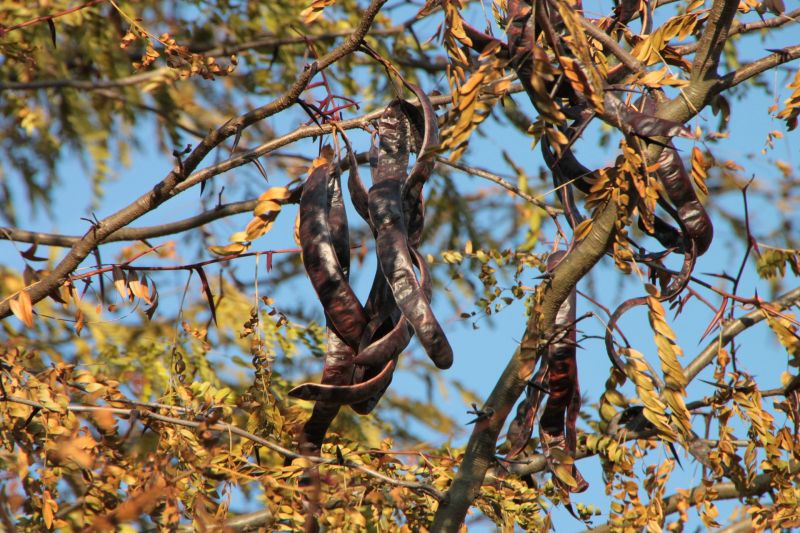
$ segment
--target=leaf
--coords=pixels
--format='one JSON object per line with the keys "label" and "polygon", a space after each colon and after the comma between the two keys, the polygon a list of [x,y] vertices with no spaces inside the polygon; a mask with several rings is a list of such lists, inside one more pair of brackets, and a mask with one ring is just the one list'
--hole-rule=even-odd
{"label": "leaf", "polygon": [[253,212],[254,217],[265,217],[271,214],[276,214],[280,211],[282,206],[277,202],[270,199],[260,200]]}
{"label": "leaf", "polygon": [[12,312],[20,321],[24,323],[27,328],[33,328],[33,321],[32,304],[30,296],[24,289],[18,294],[17,298],[13,299],[9,302],[10,308]]}
{"label": "leaf", "polygon": [[48,530],[52,529],[55,514],[58,510],[58,504],[52,497],[49,490],[44,490],[42,496],[42,516],[44,523]]}
{"label": "leaf", "polygon": [[302,17],[305,24],[311,24],[318,18],[321,16],[325,8],[335,4],[335,0],[314,0],[308,7],[301,11],[300,16]]}
{"label": "leaf", "polygon": [[145,309],[145,313],[147,316],[151,321],[157,309],[158,305],[158,293],[155,282],[151,282],[152,284],[152,294],[150,302],[150,306]]}
{"label": "leaf", "polygon": [[124,272],[119,265],[114,265],[112,268],[112,274],[114,282],[114,285],[123,300],[127,300],[132,297],[132,293],[130,292],[127,284],[127,280]]}
{"label": "leaf", "polygon": [[207,249],[213,254],[221,256],[238,255],[246,251],[250,247],[240,243],[233,243],[225,246],[209,246]]}
{"label": "leaf", "polygon": [[216,326],[217,322],[215,302],[204,269],[201,267],[197,267],[196,270],[200,278],[202,284],[202,288],[208,303],[213,320]]}
{"label": "leaf", "polygon": [[259,202],[270,200],[277,202],[284,202],[289,199],[291,195],[291,191],[286,187],[272,187],[263,193],[258,197]]}
{"label": "leaf", "polygon": [[135,271],[131,271],[128,276],[128,286],[133,296],[139,298],[143,297],[141,295],[143,294],[141,284],[139,280],[138,276]]}
{"label": "leaf", "polygon": [[592,228],[593,224],[593,219],[589,218],[579,223],[574,229],[573,234],[575,241],[579,241],[583,239],[588,235]]}
{"label": "leaf", "polygon": [[267,217],[255,217],[249,222],[244,231],[247,241],[252,241],[266,234],[272,227],[275,221],[275,217],[265,218]]}
{"label": "leaf", "polygon": [[704,194],[708,195],[708,189],[705,182],[708,176],[707,171],[708,166],[705,160],[703,153],[696,145],[692,150],[691,159],[691,175],[695,184]]}
{"label": "leaf", "polygon": [[229,239],[232,243],[245,243],[250,241],[251,239],[248,238],[247,232],[243,231],[239,231],[231,235]]}

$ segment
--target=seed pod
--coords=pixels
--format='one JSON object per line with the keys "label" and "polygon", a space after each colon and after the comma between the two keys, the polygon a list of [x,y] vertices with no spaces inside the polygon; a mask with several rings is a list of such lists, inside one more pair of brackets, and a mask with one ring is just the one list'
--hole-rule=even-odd
{"label": "seed pod", "polygon": [[691,179],[678,153],[670,143],[670,147],[663,150],[658,160],[656,174],[661,182],[667,195],[677,210],[677,219],[681,225],[687,238],[695,242],[697,256],[702,255],[709,247],[713,239],[713,225],[704,208],[697,197],[692,184]]}
{"label": "seed pod", "polygon": [[[391,331],[366,347],[356,355],[355,362],[358,365],[381,368],[388,360],[402,352],[407,346],[410,341],[412,329],[404,317],[400,316],[395,319],[395,324]],[[412,249],[414,262],[420,270],[420,285],[425,296],[430,299],[431,290],[430,275],[423,257],[417,251]]]}
{"label": "seed pod", "polygon": [[[352,381],[354,351],[338,337],[334,330],[327,328],[327,344],[322,381],[327,386],[346,386]],[[340,404],[321,401],[315,404],[311,416],[304,424],[300,438],[300,449],[305,453],[318,455],[327,430],[338,412]]]}
{"label": "seed pod", "polygon": [[[342,251],[342,237],[340,229],[336,229],[337,243],[333,243],[333,236],[328,221],[328,186],[331,164],[323,164],[314,169],[306,182],[300,201],[300,236],[303,253],[303,263],[332,327],[347,344],[354,349],[358,348],[367,319],[364,310],[347,281],[347,277],[337,257],[337,253]],[[349,249],[346,254],[349,262]]]}
{"label": "seed pod", "polygon": [[412,327],[428,355],[439,368],[448,368],[452,365],[453,353],[441,327],[435,317],[428,300],[424,294],[414,273],[411,255],[409,250],[400,194],[400,182],[396,180],[386,180],[375,184],[370,190],[369,195],[370,217],[377,229],[376,245],[381,268],[388,281],[397,304]]}
{"label": "seed pod", "polygon": [[294,388],[288,392],[290,396],[301,399],[340,405],[351,404],[365,401],[386,389],[391,381],[392,375],[396,365],[396,357],[387,362],[377,375],[366,381],[355,384],[341,385],[306,383]]}
{"label": "seed pod", "polygon": [[[560,307],[554,323],[556,337],[550,340],[547,353],[548,397],[539,425],[542,444],[548,464],[552,463],[551,449],[558,448],[564,450],[574,457],[576,451],[577,435],[576,425],[577,415],[580,409],[580,391],[578,379],[576,353],[576,291],[574,287],[568,297]],[[588,486],[573,464],[571,474],[578,484],[568,487],[573,492],[583,492]],[[561,250],[550,255],[547,262],[547,271],[552,271],[566,254]]]}
{"label": "seed pod", "polygon": [[351,200],[358,214],[369,224],[368,199],[368,192],[363,183],[359,175],[358,164],[355,152],[347,136],[342,136],[348,151],[349,166],[348,183],[348,188]]}
{"label": "seed pod", "polygon": [[425,92],[419,87],[404,81],[407,87],[412,90],[419,101],[423,116],[419,117],[419,111],[413,106],[407,106],[406,111],[412,120],[412,124],[417,133],[421,133],[421,141],[417,152],[417,156],[414,166],[403,184],[402,193],[409,231],[409,241],[413,247],[418,246],[423,228],[424,212],[424,204],[422,194],[422,188],[429,178],[435,166],[434,152],[439,143],[439,135],[437,118],[430,100]]}

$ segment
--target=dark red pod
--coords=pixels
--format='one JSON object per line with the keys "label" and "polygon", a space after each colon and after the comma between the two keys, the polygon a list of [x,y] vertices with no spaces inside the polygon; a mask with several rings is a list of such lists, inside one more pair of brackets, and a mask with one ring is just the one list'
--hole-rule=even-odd
{"label": "dark red pod", "polygon": [[370,190],[369,196],[370,217],[377,230],[376,246],[381,269],[391,288],[395,301],[405,317],[411,325],[430,358],[440,368],[448,368],[452,365],[453,353],[444,333],[435,316],[414,272],[412,258],[409,250],[405,223],[402,208],[400,182],[396,180],[385,180],[375,184]]}
{"label": "dark red pod", "polygon": [[[322,378],[321,382],[328,386],[345,386],[351,383],[353,371],[354,350],[342,341],[333,329],[327,328],[327,345]],[[328,428],[339,411],[339,404],[322,401],[315,403],[311,416],[304,425],[300,439],[301,450],[305,453],[318,454]]]}
{"label": "dark red pod", "polygon": [[[551,463],[549,450],[553,448],[566,449],[573,457],[576,451],[577,435],[576,423],[580,407],[580,391],[578,379],[576,352],[577,347],[576,324],[576,290],[573,288],[569,296],[560,307],[555,320],[555,338],[550,340],[547,353],[548,397],[540,421],[540,435],[545,455]],[[571,492],[582,492],[589,486],[573,465],[571,474],[577,482],[577,487],[570,487]],[[546,265],[551,272],[566,254],[563,250],[551,254]]]}
{"label": "dark red pod", "polygon": [[658,160],[658,167],[656,174],[664,187],[665,191],[677,210],[677,218],[684,230],[686,237],[696,243],[696,255],[702,255],[708,249],[713,239],[713,225],[704,208],[697,197],[692,184],[691,179],[678,153],[670,143],[670,147],[663,150]]}
{"label": "dark red pod", "polygon": [[[354,349],[358,348],[367,319],[364,309],[348,283],[346,274],[337,257],[337,252],[342,252],[341,236],[337,237],[337,244],[334,243],[328,220],[329,212],[328,182],[331,165],[325,164],[314,169],[306,181],[300,201],[300,237],[303,253],[303,262],[308,275],[333,328],[348,345]],[[349,249],[345,255],[349,258]]]}
{"label": "dark red pod", "polygon": [[339,405],[352,404],[368,400],[386,389],[391,381],[392,375],[396,365],[396,358],[388,361],[378,374],[368,380],[356,384],[338,385],[328,384],[306,383],[294,388],[289,392],[290,396],[305,400],[330,403]]}
{"label": "dark red pod", "polygon": [[368,199],[368,192],[361,179],[358,168],[358,164],[355,152],[347,137],[343,136],[348,152],[349,167],[348,172],[348,190],[350,194],[351,201],[357,213],[369,224]]}
{"label": "dark red pod", "polygon": [[[412,330],[404,317],[401,315],[393,318],[394,326],[390,331],[367,346],[356,355],[355,362],[358,365],[381,368],[389,360],[393,357],[400,354],[407,346],[410,341]],[[426,297],[430,299],[431,291],[430,275],[423,257],[417,251],[412,249],[413,259],[420,271],[420,285]]]}

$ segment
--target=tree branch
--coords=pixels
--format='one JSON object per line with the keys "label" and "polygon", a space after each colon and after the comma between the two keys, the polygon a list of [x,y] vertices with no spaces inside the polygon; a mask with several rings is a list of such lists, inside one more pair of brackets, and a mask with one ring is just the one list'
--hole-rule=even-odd
{"label": "tree branch", "polygon": [[[708,487],[701,485],[690,489],[688,496],[683,496],[675,494],[662,499],[663,517],[679,511],[679,504],[683,501],[693,502],[700,501],[711,501],[737,499],[749,496],[759,496],[771,490],[771,483],[774,476],[772,473],[764,473],[755,477],[751,485],[743,489],[739,488],[733,482],[717,483]],[[585,533],[609,533],[613,530],[611,525],[606,524],[586,530]],[[790,474],[795,474],[800,471],[798,463],[794,463],[790,468]]]}
{"label": "tree branch", "polygon": [[[797,22],[798,17],[800,17],[800,8],[766,20],[750,23],[733,24],[728,33],[728,37],[749,33],[763,29],[777,28],[791,22]],[[680,55],[687,55],[695,52],[699,47],[699,42],[683,45],[674,46],[674,51]]]}
{"label": "tree branch", "polygon": [[169,77],[173,79],[177,78],[177,72],[173,69],[167,67],[158,68],[158,69],[141,72],[124,77],[112,80],[89,80],[67,79],[38,80],[27,82],[0,82],[0,90],[34,90],[54,88],[71,88],[88,91],[93,90],[128,87],[140,84],[161,77]]}
{"label": "tree branch", "polygon": [[548,280],[544,282],[541,314],[534,312],[526,327],[525,336],[481,410],[491,414],[475,424],[474,430],[467,445],[459,471],[437,511],[431,528],[431,532],[456,531],[464,520],[467,510],[478,495],[488,469],[494,458],[497,439],[509,413],[524,389],[536,366],[543,346],[542,339],[547,339],[552,334],[557,311],[571,290],[605,253],[613,237],[618,208],[614,202],[608,202],[600,211],[595,219],[590,232],[559,265]]}
{"label": "tree branch", "polygon": [[495,174],[482,169],[468,166],[458,162],[451,161],[438,155],[435,159],[439,163],[461,171],[471,175],[477,176],[497,184],[530,203],[544,210],[550,216],[554,218],[559,214],[564,212],[563,210],[550,205],[537,198],[530,195],[522,191],[516,186],[510,183],[501,177]]}
{"label": "tree branch", "polygon": [[[727,324],[720,332],[717,339],[709,344],[694,360],[685,367],[684,371],[688,382],[692,381],[704,368],[714,360],[720,348],[725,346],[746,329],[764,320],[766,311],[760,308],[754,310],[739,318]],[[778,310],[784,310],[800,301],[800,286],[773,301],[769,306]]]}
{"label": "tree branch", "polygon": [[715,92],[721,92],[737,85],[749,79],[777,66],[794,60],[800,57],[800,45],[795,45],[784,48],[762,58],[745,65],[734,71],[723,76],[715,86]]}
{"label": "tree branch", "polygon": [[691,80],[692,84],[715,81],[719,60],[728,36],[728,32],[738,8],[739,0],[714,0],[707,19],[703,33],[700,38],[691,73]]}
{"label": "tree branch", "polygon": [[[123,228],[109,235],[101,244],[116,242],[142,240],[175,234],[202,226],[207,223],[225,217],[254,210],[258,202],[257,198],[244,201],[226,204],[185,219],[171,223],[138,228]],[[36,232],[10,227],[0,227],[0,240],[6,240],[61,247],[72,247],[81,241],[82,237],[40,232]]]}
{"label": "tree branch", "polygon": [[[213,149],[248,126],[275,114],[293,105],[316,73],[357,49],[386,0],[373,0],[364,12],[359,24],[345,42],[307,68],[285,93],[268,104],[230,120],[216,130],[209,133],[192,152],[149,192],[143,195],[131,204],[101,221],[86,233],[79,243],[74,245],[69,252],[55,268],[51,274],[26,289],[33,304],[37,303],[65,281],[71,272],[101,243],[110,235],[187,188],[188,176]],[[6,298],[0,305],[0,319],[11,315],[10,298]],[[193,184],[203,180],[195,180]]]}

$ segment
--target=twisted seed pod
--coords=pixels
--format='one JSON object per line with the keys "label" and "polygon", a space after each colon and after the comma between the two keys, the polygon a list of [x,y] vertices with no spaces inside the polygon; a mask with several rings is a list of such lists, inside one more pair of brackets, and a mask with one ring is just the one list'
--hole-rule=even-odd
{"label": "twisted seed pod", "polygon": [[[393,354],[398,354],[410,343],[411,333],[408,322],[400,315],[391,331],[359,352],[355,359],[355,364],[373,367],[382,367]],[[418,251],[412,249],[414,262],[420,271],[420,285],[426,297],[430,299],[431,291],[430,275],[424,259]]]}
{"label": "twisted seed pod", "polygon": [[343,385],[323,383],[306,383],[292,389],[288,394],[300,399],[340,405],[352,404],[368,400],[377,394],[382,392],[389,386],[396,363],[396,357],[387,362],[378,374],[367,380],[359,383]]}
{"label": "twisted seed pod", "polygon": [[404,316],[412,326],[416,334],[429,356],[439,368],[448,368],[452,365],[453,355],[451,348],[414,273],[404,220],[400,192],[400,182],[393,180],[386,180],[373,185],[369,193],[370,216],[378,231],[376,242],[381,269],[391,288],[395,299]]}
{"label": "twisted seed pod", "polygon": [[[344,343],[332,329],[327,328],[327,345],[322,380],[325,385],[330,386],[346,385],[351,382],[353,370],[353,359],[354,353],[351,347]],[[319,400],[314,406],[311,416],[304,425],[300,437],[300,448],[303,453],[318,455],[327,430],[340,409],[339,404]],[[291,390],[289,395],[293,395]]]}
{"label": "twisted seed pod", "polygon": [[[576,291],[574,287],[559,309],[554,324],[558,336],[550,342],[547,353],[548,379],[549,395],[540,422],[540,435],[546,457],[551,464],[552,449],[559,448],[568,452],[573,456],[576,452],[577,438],[576,422],[580,407],[580,389],[578,379],[576,353]],[[571,474],[578,484],[574,487],[569,487],[572,492],[582,492],[589,487],[573,464]],[[547,262],[547,271],[552,271],[567,253],[559,251],[550,255]]]}
{"label": "twisted seed pod", "polygon": [[448,368],[452,365],[453,353],[444,333],[435,316],[414,272],[410,250],[402,190],[405,179],[405,168],[408,162],[408,135],[410,131],[410,119],[401,120],[398,115],[406,116],[403,104],[396,100],[388,107],[379,124],[379,153],[372,186],[369,191],[369,212],[371,222],[376,231],[376,247],[381,269],[391,288],[394,298],[404,317],[411,325],[428,355],[439,368]]}
{"label": "twisted seed pod", "polygon": [[[347,281],[347,277],[337,256],[337,250],[343,252],[341,242],[335,245],[329,224],[328,178],[331,165],[327,163],[319,166],[312,171],[306,182],[300,201],[300,239],[303,252],[303,263],[332,327],[346,344],[354,349],[358,348],[367,319],[364,309]],[[349,246],[342,259],[346,256],[349,264]]]}
{"label": "twisted seed pod", "polygon": [[[347,295],[350,260],[349,233],[347,218],[342,196],[339,168],[332,165],[322,165],[313,171],[306,183],[301,201],[301,237],[303,241],[303,260],[312,282],[319,279],[320,273],[333,272],[339,275],[339,290],[333,293]],[[324,306],[326,311],[326,338],[327,342],[322,379],[324,387],[337,387],[349,384],[353,377],[355,352],[352,346],[345,342],[336,331],[333,312],[339,312],[340,308]],[[310,417],[303,426],[300,440],[303,453],[318,454],[328,428],[339,411],[339,404],[321,398],[315,404]],[[308,231],[319,231],[315,239],[308,237]],[[317,270],[309,269],[309,265],[317,265]],[[346,322],[337,316],[340,325]],[[312,276],[313,271],[317,277]]]}

